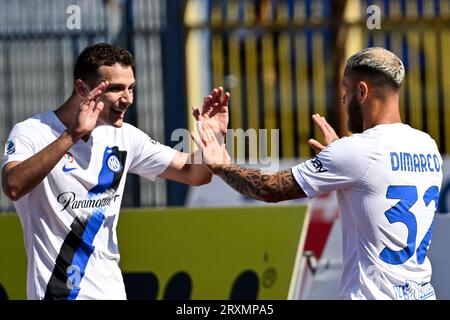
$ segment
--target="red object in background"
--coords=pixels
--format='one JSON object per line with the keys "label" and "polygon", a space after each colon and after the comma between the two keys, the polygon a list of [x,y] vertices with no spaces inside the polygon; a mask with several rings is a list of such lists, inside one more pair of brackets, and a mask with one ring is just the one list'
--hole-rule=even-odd
{"label": "red object in background", "polygon": [[335,193],[333,192],[311,200],[310,207],[310,221],[305,242],[304,251],[312,251],[316,259],[320,259],[333,224],[338,217],[338,207]]}

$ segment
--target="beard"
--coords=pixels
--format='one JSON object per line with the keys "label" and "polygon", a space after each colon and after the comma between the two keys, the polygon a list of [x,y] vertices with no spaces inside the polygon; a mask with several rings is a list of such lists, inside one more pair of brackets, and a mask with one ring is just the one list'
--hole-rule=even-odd
{"label": "beard", "polygon": [[348,110],[347,109],[348,117],[348,123],[347,123],[349,131],[353,133],[362,133],[363,131],[363,118],[362,107],[354,97],[353,97],[349,103]]}

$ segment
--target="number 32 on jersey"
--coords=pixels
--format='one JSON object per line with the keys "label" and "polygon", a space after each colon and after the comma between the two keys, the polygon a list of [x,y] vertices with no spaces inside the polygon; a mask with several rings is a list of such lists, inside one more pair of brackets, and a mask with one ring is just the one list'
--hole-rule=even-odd
{"label": "number 32 on jersey", "polygon": [[[399,199],[400,201],[393,207],[385,212],[386,217],[391,224],[398,222],[405,224],[408,231],[407,242],[407,246],[401,250],[397,251],[385,247],[381,252],[379,256],[382,261],[390,264],[397,265],[405,263],[416,251],[417,261],[421,265],[425,260],[426,254],[431,238],[432,231],[434,223],[434,219],[426,234],[416,250],[417,224],[416,216],[408,210],[418,201],[418,195],[416,186],[391,186],[388,187],[386,195],[387,199]],[[435,204],[435,210],[437,210],[439,194],[439,188],[436,186],[432,186],[426,190],[422,198],[427,208],[433,200]]]}

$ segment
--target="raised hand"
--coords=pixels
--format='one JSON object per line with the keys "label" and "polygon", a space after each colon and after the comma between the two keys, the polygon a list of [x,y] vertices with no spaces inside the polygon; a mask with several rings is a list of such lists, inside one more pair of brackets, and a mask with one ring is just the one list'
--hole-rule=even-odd
{"label": "raised hand", "polygon": [[219,132],[223,134],[226,134],[229,118],[228,107],[228,103],[230,98],[230,94],[228,92],[224,93],[224,89],[221,87],[217,87],[219,88],[214,88],[208,96],[204,97],[203,102],[202,112],[200,112],[198,108],[192,108],[192,114],[196,120],[208,123],[209,127],[215,132]]}
{"label": "raised hand", "polygon": [[99,84],[98,86],[88,93],[87,97],[81,102],[79,110],[73,121],[71,126],[68,129],[68,133],[75,137],[77,139],[89,134],[96,126],[99,115],[103,109],[104,105],[102,101],[97,101],[99,96],[103,93],[109,84],[107,80]]}
{"label": "raised hand", "polygon": [[314,139],[310,139],[308,140],[308,144],[313,148],[320,152],[322,150],[328,145],[332,143],[334,141],[339,139],[339,138],[335,131],[329,124],[325,119],[325,117],[319,115],[319,114],[315,114],[311,117],[320,130],[324,139],[324,144],[326,145],[322,145],[321,143]]}
{"label": "raised hand", "polygon": [[225,144],[219,143],[216,132],[214,132],[208,122],[198,121],[197,124],[197,128],[198,134],[191,132],[191,136],[194,141],[202,152],[203,158],[203,163],[207,165],[210,168],[216,166],[214,165],[230,164],[230,157],[226,150]]}

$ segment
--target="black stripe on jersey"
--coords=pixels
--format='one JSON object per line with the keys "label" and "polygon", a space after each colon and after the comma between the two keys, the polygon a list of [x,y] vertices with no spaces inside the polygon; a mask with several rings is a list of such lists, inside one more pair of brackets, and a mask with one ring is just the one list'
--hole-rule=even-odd
{"label": "black stripe on jersey", "polygon": [[118,147],[116,146],[115,145],[112,149],[112,154],[114,154],[119,160],[121,165],[121,169],[119,172],[115,173],[114,174],[113,182],[112,183],[110,188],[112,188],[116,192],[120,182],[120,181],[124,171],[127,154],[127,151],[119,151]]}
{"label": "black stripe on jersey", "polygon": [[[88,223],[88,219],[83,221],[80,218],[76,217],[71,226],[71,230],[67,236],[61,248],[55,263],[55,266],[50,279],[48,283],[44,300],[66,300],[68,297],[72,289],[68,284],[68,269],[71,265],[76,252],[79,249],[83,242],[83,235]],[[111,184],[105,188],[107,189],[112,189],[116,192],[124,171],[127,154],[127,151],[120,151],[117,146],[113,146],[111,154],[115,155],[119,160],[121,165],[121,169],[119,172],[115,172]],[[107,166],[104,161],[103,166]]]}
{"label": "black stripe on jersey", "polygon": [[81,221],[77,216],[71,225],[71,230],[66,237],[56,261],[54,269],[47,286],[44,300],[66,300],[71,290],[67,283],[68,278],[67,273],[67,269],[72,263],[76,251],[83,242],[82,237],[87,225],[88,220]]}

